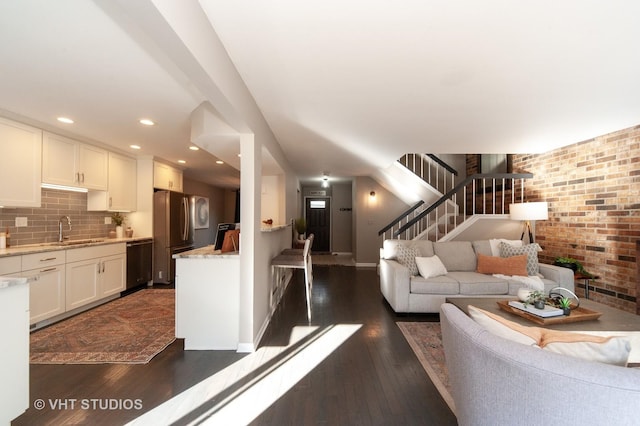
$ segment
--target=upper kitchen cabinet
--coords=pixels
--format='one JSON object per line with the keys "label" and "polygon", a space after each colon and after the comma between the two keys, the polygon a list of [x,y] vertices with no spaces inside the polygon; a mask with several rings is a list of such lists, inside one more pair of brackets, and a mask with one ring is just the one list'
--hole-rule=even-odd
{"label": "upper kitchen cabinet", "polygon": [[108,191],[89,191],[87,202],[87,210],[92,211],[135,211],[137,202],[137,164],[135,159],[114,153],[109,152],[108,156],[109,160],[108,175]]}
{"label": "upper kitchen cabinet", "polygon": [[105,191],[108,189],[108,152],[103,149],[89,145],[61,136],[45,132],[43,138],[42,173],[42,180],[45,183]]}
{"label": "upper kitchen cabinet", "polygon": [[172,167],[164,163],[154,162],[154,187],[160,189],[164,189],[179,192],[183,192],[183,174],[181,170]]}
{"label": "upper kitchen cabinet", "polygon": [[2,152],[2,165],[0,169],[0,206],[9,207],[41,207],[41,164],[42,142],[42,131],[38,129],[2,118],[0,118],[0,152]]}

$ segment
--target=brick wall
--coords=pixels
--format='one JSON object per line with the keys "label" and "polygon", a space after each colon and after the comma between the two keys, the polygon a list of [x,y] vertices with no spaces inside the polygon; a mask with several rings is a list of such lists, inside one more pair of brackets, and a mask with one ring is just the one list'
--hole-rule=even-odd
{"label": "brick wall", "polygon": [[[42,206],[38,208],[0,208],[0,230],[4,231],[8,226],[11,236],[11,246],[57,241],[58,235],[58,222],[61,216],[70,216],[72,227],[70,232],[65,222],[63,227],[65,236],[75,239],[106,237],[110,231],[115,229],[115,225],[104,225],[104,218],[112,215],[107,212],[87,212],[87,194],[83,193],[54,190],[42,189]],[[28,226],[15,228],[15,217],[27,217]]]}
{"label": "brick wall", "polygon": [[545,250],[539,255],[542,261],[549,263],[559,256],[573,257],[582,263],[587,271],[600,276],[593,284],[590,294],[591,299],[635,313],[638,307],[637,298],[638,273],[635,246],[640,237],[640,125],[538,155],[514,155],[514,172],[531,172],[535,177],[526,184],[525,201],[549,201],[549,220],[536,222],[536,240]]}

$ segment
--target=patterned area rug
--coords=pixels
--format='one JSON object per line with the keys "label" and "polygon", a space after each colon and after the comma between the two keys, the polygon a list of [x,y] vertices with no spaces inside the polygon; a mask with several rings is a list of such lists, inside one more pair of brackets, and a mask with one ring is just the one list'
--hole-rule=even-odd
{"label": "patterned area rug", "polygon": [[442,343],[442,339],[440,323],[434,322],[397,322],[397,324],[429,377],[436,387],[451,410],[455,413],[455,408],[453,399],[450,393],[448,374],[446,367],[444,351]]}
{"label": "patterned area rug", "polygon": [[75,364],[120,363],[142,364],[148,362],[175,340],[175,289],[143,289],[32,333],[30,337],[30,362],[34,364]]}

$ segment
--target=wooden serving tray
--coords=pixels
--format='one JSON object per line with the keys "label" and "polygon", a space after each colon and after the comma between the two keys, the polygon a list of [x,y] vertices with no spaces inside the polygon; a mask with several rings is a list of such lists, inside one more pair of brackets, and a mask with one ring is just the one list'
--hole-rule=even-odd
{"label": "wooden serving tray", "polygon": [[544,318],[535,315],[514,307],[510,306],[508,300],[503,301],[498,301],[497,303],[500,308],[505,311],[527,319],[537,324],[542,325],[560,324],[578,322],[598,319],[602,314],[599,312],[580,307],[572,309],[570,316],[560,316]]}

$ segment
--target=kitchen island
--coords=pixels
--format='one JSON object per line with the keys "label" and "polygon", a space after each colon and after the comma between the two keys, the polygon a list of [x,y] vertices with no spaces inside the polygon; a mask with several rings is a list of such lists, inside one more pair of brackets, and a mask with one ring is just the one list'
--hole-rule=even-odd
{"label": "kitchen island", "polygon": [[175,280],[176,296],[176,337],[184,339],[184,350],[237,350],[239,342],[240,296],[240,257],[238,252],[222,253],[211,245],[173,255],[176,260],[176,276]]}
{"label": "kitchen island", "polygon": [[2,326],[0,336],[4,349],[2,363],[0,363],[0,410],[0,424],[6,424],[23,413],[29,406],[29,286],[26,278],[19,278],[0,276],[0,319]]}

